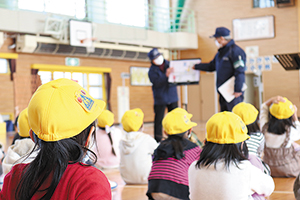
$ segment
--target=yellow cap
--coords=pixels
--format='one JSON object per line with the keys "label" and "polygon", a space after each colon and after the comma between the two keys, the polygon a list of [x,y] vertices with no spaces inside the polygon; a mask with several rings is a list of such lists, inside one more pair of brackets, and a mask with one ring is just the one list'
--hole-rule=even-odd
{"label": "yellow cap", "polygon": [[191,122],[190,120],[192,116],[192,114],[190,114],[185,110],[181,108],[176,108],[174,109],[168,113],[167,113],[162,122],[163,127],[165,131],[168,135],[172,135],[179,134],[183,133],[194,127],[198,125],[194,122]]}
{"label": "yellow cap", "polygon": [[105,102],[100,100],[94,100],[77,82],[68,79],[62,78],[46,83],[39,87],[32,97],[29,103],[28,110],[29,125],[34,132],[41,140],[48,141],[56,141],[72,137],[79,134],[93,122],[100,114],[105,106]]}
{"label": "yellow cap", "polygon": [[141,127],[143,123],[144,115],[144,114],[141,109],[137,108],[134,109],[130,110],[129,110],[125,112],[121,120],[121,121],[123,128],[126,132],[133,132],[138,131]]}
{"label": "yellow cap", "polygon": [[209,143],[210,142],[221,144],[234,144],[242,142],[250,138],[247,134],[248,131],[246,126],[242,120],[239,116],[231,112],[224,111],[213,115],[208,121],[206,124],[206,130],[207,132],[206,139]]}
{"label": "yellow cap", "polygon": [[113,125],[114,121],[114,115],[111,111],[107,110],[104,110],[99,116],[97,119],[98,119],[98,126],[102,128],[105,128],[106,125],[111,126]]}
{"label": "yellow cap", "polygon": [[258,114],[258,110],[251,104],[243,102],[241,102],[233,107],[232,112],[238,115],[244,122],[247,125],[254,123],[256,121]]}
{"label": "yellow cap", "polygon": [[284,96],[285,102],[274,103],[270,106],[269,110],[271,114],[272,115],[278,119],[287,119],[291,117],[294,113],[295,112],[294,107],[294,106],[291,101],[290,101],[285,97]]}
{"label": "yellow cap", "polygon": [[22,137],[29,137],[30,125],[29,127],[28,116],[28,108],[26,108],[19,114],[18,121],[18,126],[19,132],[18,134]]}

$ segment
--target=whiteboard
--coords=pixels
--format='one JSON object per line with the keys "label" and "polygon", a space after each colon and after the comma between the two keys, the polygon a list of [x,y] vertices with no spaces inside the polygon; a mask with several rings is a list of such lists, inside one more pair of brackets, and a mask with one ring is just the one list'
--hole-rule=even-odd
{"label": "whiteboard", "polygon": [[169,74],[168,82],[173,84],[180,85],[199,84],[200,78],[200,74],[199,70],[195,70],[191,68],[196,64],[198,64],[202,61],[201,60],[200,58],[197,59],[190,59],[174,60],[170,61],[170,68],[173,68],[173,72]]}
{"label": "whiteboard", "polygon": [[262,39],[269,38],[273,38],[275,37],[274,26],[274,17],[275,16],[272,15],[268,16],[256,17],[250,18],[234,19],[233,22],[233,37],[235,41],[249,40]]}

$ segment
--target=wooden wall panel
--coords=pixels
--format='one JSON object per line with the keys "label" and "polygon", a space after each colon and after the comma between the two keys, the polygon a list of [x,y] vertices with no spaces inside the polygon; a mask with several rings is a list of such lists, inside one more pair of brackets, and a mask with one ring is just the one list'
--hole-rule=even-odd
{"label": "wooden wall panel", "polygon": [[0,114],[3,113],[14,113],[14,92],[13,81],[11,81],[11,79],[10,75],[0,75],[0,97],[1,101],[0,106]]}
{"label": "wooden wall panel", "polygon": [[29,102],[32,95],[31,81],[31,74],[26,73],[14,73],[13,77],[14,79],[14,100],[15,104],[17,107],[16,112],[18,113],[14,113],[17,115],[19,114],[18,112],[20,112],[27,107]]}
{"label": "wooden wall panel", "polygon": [[[17,79],[15,83],[16,90],[18,94],[15,101],[17,106],[19,107],[20,111],[26,107],[31,97],[30,89],[30,83],[29,79],[31,72],[31,65],[35,63],[48,64],[65,65],[65,57],[72,57],[70,56],[51,55],[29,54],[24,54],[20,53],[17,62],[16,75]],[[117,86],[122,86],[121,72],[125,72],[129,73],[130,66],[150,67],[150,63],[146,62],[129,61],[108,59],[100,59],[94,58],[80,57],[80,65],[85,66],[100,67],[111,68],[112,70],[111,74],[112,80],[111,100],[112,110],[115,115],[115,122],[118,123],[117,119],[118,119],[117,90]],[[125,81],[125,86],[128,86],[130,91],[130,108],[141,108],[145,115],[145,122],[152,122],[154,118],[153,106],[153,102],[152,91],[150,86],[144,87],[130,86],[130,82],[127,78]],[[13,93],[9,95],[12,100],[14,99]],[[13,111],[13,103],[10,107]],[[11,83],[11,88],[13,88],[13,84]],[[3,82],[5,86],[7,84]],[[0,112],[2,111],[0,108]],[[1,83],[2,86],[2,80]]]}
{"label": "wooden wall panel", "polygon": [[[287,71],[282,68],[278,63],[277,65],[273,65],[272,71],[268,72],[264,72],[262,78],[263,76],[264,86],[263,99],[266,100],[274,96],[280,95],[286,97],[294,104],[299,108],[300,108],[300,102],[299,71]],[[298,117],[300,113],[299,109],[298,108]]]}
{"label": "wooden wall panel", "polygon": [[[217,51],[217,47],[214,44],[214,39],[210,39],[209,36],[214,34],[216,26],[224,26],[232,30],[232,20],[238,18],[244,18],[269,15],[274,15],[275,21],[275,38],[235,42],[244,49],[247,46],[259,46],[259,53],[261,56],[274,54],[298,52],[299,46],[299,34],[298,30],[299,26],[298,17],[298,5],[292,7],[280,8],[275,7],[271,8],[252,8],[252,0],[245,0],[241,1],[231,0],[224,1],[222,0],[200,1],[194,0],[192,8],[194,9],[196,17],[196,22],[198,37],[198,50],[188,50],[180,52],[181,58],[190,58],[201,57],[203,62],[208,62],[213,58]],[[284,71],[279,64],[273,64],[273,70],[269,72],[264,72],[263,74],[264,90],[263,101],[272,96],[280,94],[289,97],[298,107],[300,106],[299,97],[299,71],[288,72]],[[208,93],[204,90],[199,90],[200,86],[189,89],[192,94],[196,92],[201,91],[200,97],[201,106],[197,105],[189,104],[189,108],[195,116],[200,116],[194,113],[199,113],[204,112],[213,113],[213,110],[206,110],[210,107],[210,103],[214,101],[214,97],[213,93]],[[202,74],[202,81],[206,76],[209,80],[214,78],[207,74]],[[199,120],[207,120],[209,115],[203,115]],[[211,101],[203,101],[204,98],[209,98]]]}

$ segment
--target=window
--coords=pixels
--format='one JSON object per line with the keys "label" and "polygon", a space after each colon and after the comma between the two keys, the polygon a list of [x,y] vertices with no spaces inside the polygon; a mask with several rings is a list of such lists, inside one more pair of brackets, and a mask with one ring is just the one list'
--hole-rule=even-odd
{"label": "window", "polygon": [[253,7],[256,8],[263,8],[270,7],[274,7],[275,3],[274,5],[274,0],[253,0]]}
{"label": "window", "polygon": [[61,78],[67,78],[75,81],[79,83],[82,87],[88,91],[88,92],[93,98],[98,99],[104,100],[105,96],[104,92],[105,90],[103,82],[103,74],[93,73],[88,73],[72,72],[68,72],[52,71],[54,72],[48,71],[39,71],[38,74],[41,78],[42,84],[49,82],[49,81],[54,80]]}
{"label": "window", "polygon": [[18,0],[18,5],[19,9],[32,10],[32,11],[45,12],[54,13],[63,15],[72,16],[76,17],[77,19],[81,19],[85,18],[86,14],[85,7],[85,0]]}
{"label": "window", "polygon": [[152,16],[149,16],[149,28],[156,31],[163,32],[169,32],[170,26],[170,14],[169,1],[162,1],[156,0],[155,2],[154,0],[154,5],[150,8],[152,8]]}
{"label": "window", "polygon": [[7,59],[0,59],[0,74],[5,74],[9,73],[10,69],[9,71],[9,67]]}
{"label": "window", "polygon": [[106,11],[107,21],[111,23],[116,23],[125,25],[141,27],[145,27],[146,26],[147,14],[148,13],[147,0],[106,0]]}

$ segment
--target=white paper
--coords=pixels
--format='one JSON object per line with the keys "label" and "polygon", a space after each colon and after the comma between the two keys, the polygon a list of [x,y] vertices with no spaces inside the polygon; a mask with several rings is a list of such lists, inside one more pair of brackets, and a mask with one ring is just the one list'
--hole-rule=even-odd
{"label": "white paper", "polygon": [[[235,97],[234,94],[234,90],[235,78],[233,75],[232,77],[222,84],[218,89],[218,90],[224,98],[228,103],[232,101]],[[242,89],[242,91],[245,91],[247,88],[247,86],[244,82]]]}
{"label": "white paper", "polygon": [[170,68],[172,68],[174,69],[172,73],[170,73],[168,80],[169,83],[182,84],[186,85],[187,84],[192,83],[199,82],[200,78],[200,74],[199,70],[195,70],[191,68],[196,64],[199,64],[201,61],[201,59],[187,59],[185,60],[174,60],[170,61]]}

